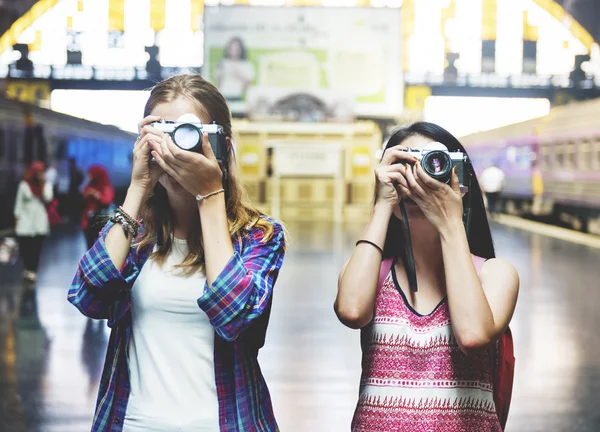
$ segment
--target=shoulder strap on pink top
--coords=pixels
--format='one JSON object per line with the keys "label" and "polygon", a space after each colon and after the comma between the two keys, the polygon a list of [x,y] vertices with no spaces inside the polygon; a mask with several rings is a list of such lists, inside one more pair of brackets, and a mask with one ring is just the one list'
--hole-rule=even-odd
{"label": "shoulder strap on pink top", "polygon": [[393,264],[393,258],[391,257],[383,260],[381,264],[380,271],[378,286],[378,291],[380,290],[386,278],[390,271]]}
{"label": "shoulder strap on pink top", "polygon": [[485,258],[473,255],[472,254],[473,263],[476,269],[478,275],[480,275],[482,267],[486,260]]}

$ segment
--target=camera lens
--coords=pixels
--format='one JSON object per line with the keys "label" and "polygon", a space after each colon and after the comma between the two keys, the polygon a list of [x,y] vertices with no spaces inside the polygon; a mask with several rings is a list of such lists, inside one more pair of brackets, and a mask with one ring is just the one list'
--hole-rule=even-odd
{"label": "camera lens", "polygon": [[426,153],[421,160],[421,165],[425,172],[431,177],[441,182],[448,183],[451,177],[452,167],[452,161],[447,152],[437,150]]}
{"label": "camera lens", "polygon": [[194,125],[190,124],[181,124],[174,130],[173,135],[173,140],[176,145],[185,150],[190,150],[197,146],[201,140],[200,132]]}

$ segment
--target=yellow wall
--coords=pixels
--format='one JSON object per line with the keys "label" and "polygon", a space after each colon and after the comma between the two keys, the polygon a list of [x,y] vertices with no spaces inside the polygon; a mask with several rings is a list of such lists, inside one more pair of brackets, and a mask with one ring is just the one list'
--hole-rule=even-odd
{"label": "yellow wall", "polygon": [[[238,176],[246,187],[253,202],[268,214],[271,208],[272,182],[268,174],[269,161],[268,141],[284,141],[319,143],[325,145],[342,142],[344,150],[344,219],[349,220],[363,219],[368,217],[372,208],[374,185],[373,171],[377,162],[375,154],[382,145],[382,134],[375,122],[357,122],[349,124],[340,124],[320,123],[316,124],[300,123],[255,123],[245,120],[234,120],[233,124],[238,172]],[[334,180],[325,178],[284,178],[281,182],[281,216],[283,220],[331,220],[333,216]]]}

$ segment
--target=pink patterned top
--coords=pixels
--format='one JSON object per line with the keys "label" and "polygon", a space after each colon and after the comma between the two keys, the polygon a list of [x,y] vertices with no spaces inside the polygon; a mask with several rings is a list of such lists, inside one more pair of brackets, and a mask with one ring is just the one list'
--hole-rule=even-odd
{"label": "pink patterned top", "polygon": [[486,352],[467,356],[459,348],[453,334],[448,305],[445,298],[429,315],[420,315],[412,308],[399,288],[393,266],[376,297],[374,318],[371,324],[362,330],[361,337],[363,350],[362,373],[359,400],[352,423],[352,432],[396,431],[419,432],[502,432],[495,410],[492,389],[492,374],[490,360]]}

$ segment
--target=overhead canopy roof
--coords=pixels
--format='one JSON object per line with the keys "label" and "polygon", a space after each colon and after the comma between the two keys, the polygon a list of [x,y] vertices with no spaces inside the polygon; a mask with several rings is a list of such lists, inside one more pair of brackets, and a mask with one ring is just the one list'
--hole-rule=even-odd
{"label": "overhead canopy roof", "polygon": [[0,0],[0,35],[5,33],[15,21],[28,11],[38,0]]}

